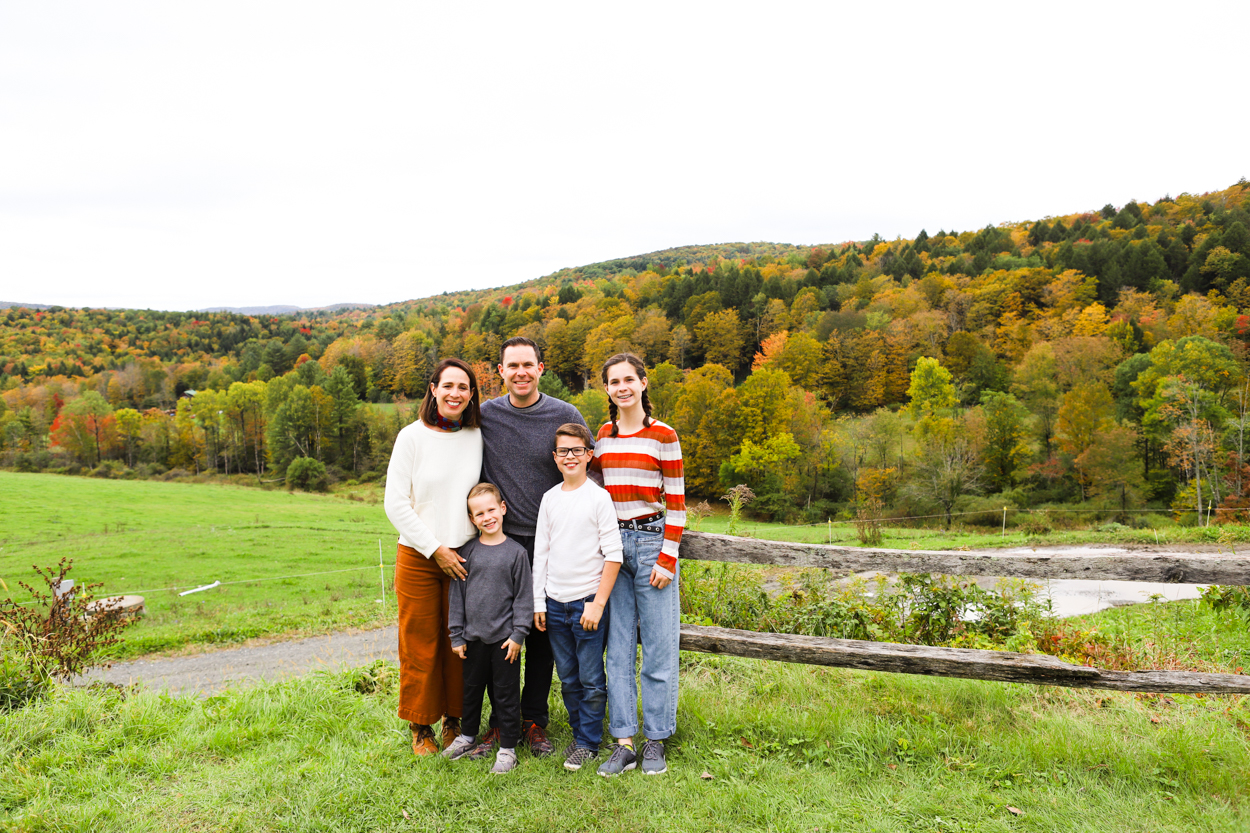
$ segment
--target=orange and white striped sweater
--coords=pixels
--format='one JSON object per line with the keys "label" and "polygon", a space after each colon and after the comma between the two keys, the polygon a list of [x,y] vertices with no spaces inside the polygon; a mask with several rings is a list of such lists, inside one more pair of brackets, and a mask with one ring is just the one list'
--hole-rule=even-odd
{"label": "orange and white striped sweater", "polygon": [[592,468],[602,473],[604,486],[612,497],[618,520],[630,520],[665,512],[664,541],[655,567],[669,578],[675,575],[679,547],[686,517],[682,453],[676,431],[665,423],[652,419],[650,425],[631,435],[611,436],[612,423],[605,424],[598,432]]}

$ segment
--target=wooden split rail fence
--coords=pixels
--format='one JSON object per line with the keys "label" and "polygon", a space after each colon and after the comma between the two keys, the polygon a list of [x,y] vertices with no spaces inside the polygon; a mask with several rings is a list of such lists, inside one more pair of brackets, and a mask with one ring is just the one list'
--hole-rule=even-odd
{"label": "wooden split rail fence", "polygon": [[[687,531],[680,546],[682,559],[823,568],[842,574],[867,571],[926,573],[977,576],[1007,576],[1037,579],[1077,579],[1235,585],[1250,585],[1250,557],[1219,553],[1098,552],[1079,549],[1041,553],[1019,550],[1000,552],[890,550],[768,541]],[[1050,655],[936,647],[757,632],[723,628],[681,625],[681,649],[769,660],[890,672],[1136,692],[1250,694],[1250,675],[1165,671],[1111,671],[1066,663]]]}

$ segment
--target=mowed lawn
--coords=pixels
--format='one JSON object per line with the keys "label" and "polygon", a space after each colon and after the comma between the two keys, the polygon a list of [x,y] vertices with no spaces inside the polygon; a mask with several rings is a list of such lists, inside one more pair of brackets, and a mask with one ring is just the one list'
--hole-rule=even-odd
{"label": "mowed lawn", "polygon": [[[349,627],[378,626],[394,620],[394,598],[391,589],[396,535],[379,504],[331,496],[208,484],[109,480],[0,472],[0,577],[18,601],[29,597],[16,583],[35,579],[31,565],[53,566],[64,556],[74,559],[70,576],[78,582],[102,583],[96,595],[136,592],[144,596],[148,615],[126,633],[122,657],[198,643],[231,642],[265,635],[317,633]],[[180,591],[220,581],[221,587],[181,597]],[[382,574],[389,590],[383,614]],[[379,540],[386,569],[378,571]]]}

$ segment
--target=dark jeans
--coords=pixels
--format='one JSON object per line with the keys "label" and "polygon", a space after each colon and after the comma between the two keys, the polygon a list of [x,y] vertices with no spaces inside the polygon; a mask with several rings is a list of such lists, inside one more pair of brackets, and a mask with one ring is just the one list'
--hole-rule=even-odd
{"label": "dark jeans", "polygon": [[[545,729],[549,719],[548,701],[551,689],[554,661],[548,634],[534,628],[531,621],[531,630],[524,642],[525,658],[524,687],[521,694],[520,707],[523,720],[531,721]],[[508,535],[524,547],[528,555],[531,568],[533,564],[535,537],[512,534]],[[497,727],[493,714],[489,725]]]}
{"label": "dark jeans", "polygon": [[464,682],[464,701],[461,733],[477,737],[481,726],[483,695],[488,689],[492,708],[491,721],[500,729],[500,747],[513,749],[519,740],[521,727],[520,696],[520,661],[508,662],[502,640],[493,644],[470,640],[466,646],[466,656],[463,668]]}
{"label": "dark jeans", "polygon": [[585,604],[594,600],[595,594],[567,603],[546,598],[546,625],[562,686],[562,694],[576,744],[597,751],[601,740],[607,701],[607,685],[604,662],[605,639],[608,628],[608,615],[606,610],[596,630],[586,632],[580,623]]}

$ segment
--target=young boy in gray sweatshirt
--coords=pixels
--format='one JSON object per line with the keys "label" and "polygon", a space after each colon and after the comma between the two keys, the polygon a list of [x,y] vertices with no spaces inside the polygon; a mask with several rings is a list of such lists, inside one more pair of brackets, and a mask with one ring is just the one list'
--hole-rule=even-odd
{"label": "young boy in gray sweatshirt", "polygon": [[510,771],[518,764],[515,748],[521,734],[520,673],[519,658],[521,646],[532,625],[534,611],[531,572],[525,547],[503,534],[502,525],[506,507],[496,486],[481,482],[468,493],[468,513],[481,535],[463,546],[459,554],[465,561],[466,579],[452,582],[449,603],[449,626],[452,648],[464,661],[464,694],[461,733],[441,754],[452,760],[463,757],[474,749],[481,724],[483,696],[490,680],[492,714],[497,717],[501,743],[491,772],[499,775]]}

